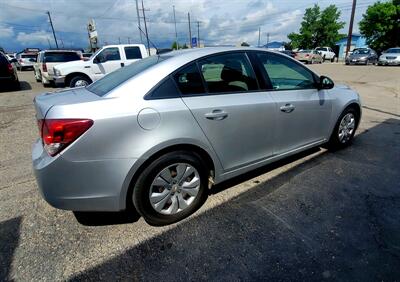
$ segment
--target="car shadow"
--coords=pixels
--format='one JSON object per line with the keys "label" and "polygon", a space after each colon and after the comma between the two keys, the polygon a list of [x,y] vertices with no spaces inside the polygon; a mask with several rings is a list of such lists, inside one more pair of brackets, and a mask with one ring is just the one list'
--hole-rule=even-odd
{"label": "car shadow", "polygon": [[[396,281],[400,275],[400,232],[400,197],[398,164],[400,160],[400,146],[399,142],[400,124],[399,119],[389,119],[358,135],[352,147],[333,153],[320,154],[268,180],[262,182],[237,197],[172,226],[154,237],[140,242],[118,255],[96,266],[78,273],[68,279],[72,281],[90,280],[191,281],[230,281],[234,280],[257,281],[291,281],[295,280],[308,281],[334,280],[345,281]],[[221,190],[249,178],[237,178]]]}
{"label": "car shadow", "polygon": [[4,85],[0,86],[0,92],[14,92],[19,91],[30,90],[32,89],[31,84],[25,81],[20,81],[20,89],[16,90],[16,89],[9,85]]}
{"label": "car shadow", "polygon": [[17,217],[1,222],[0,223],[0,281],[13,281],[11,274],[11,265],[13,260],[13,256],[19,242],[20,227],[21,225],[22,217]]}
{"label": "car shadow", "polygon": [[80,224],[87,226],[98,226],[113,225],[133,223],[139,220],[140,216],[135,209],[129,209],[129,210],[118,212],[73,212],[75,217]]}

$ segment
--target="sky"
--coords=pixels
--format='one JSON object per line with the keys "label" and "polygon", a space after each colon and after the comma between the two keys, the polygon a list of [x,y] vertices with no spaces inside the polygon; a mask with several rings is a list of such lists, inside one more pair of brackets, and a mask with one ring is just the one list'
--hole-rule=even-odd
{"label": "sky", "polygon": [[[149,37],[157,48],[169,48],[175,39],[175,31],[173,5],[175,9],[177,34],[179,43],[189,43],[188,13],[190,13],[192,38],[197,36],[197,22],[199,22],[200,40],[207,45],[235,45],[244,41],[253,46],[258,45],[259,27],[261,32],[260,40],[262,45],[272,41],[287,41],[287,33],[298,32],[305,9],[317,3],[323,8],[331,4],[335,4],[341,12],[341,18],[346,24],[341,33],[347,33],[351,10],[351,0],[324,0],[320,1],[306,0],[162,0],[156,1],[144,0],[146,19]],[[70,48],[88,48],[87,22],[91,19],[95,19],[100,44],[135,43],[140,43],[135,0],[0,0],[0,45],[7,51],[18,51],[28,47],[48,48],[56,46],[46,11],[50,11],[59,47]],[[371,0],[358,0],[355,16],[354,33],[359,32],[358,24],[367,7],[377,1]],[[138,1],[141,9],[141,0]]]}

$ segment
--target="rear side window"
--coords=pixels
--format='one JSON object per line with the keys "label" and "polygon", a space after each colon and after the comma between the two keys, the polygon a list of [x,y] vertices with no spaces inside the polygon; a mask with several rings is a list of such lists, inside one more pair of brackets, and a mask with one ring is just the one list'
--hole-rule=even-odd
{"label": "rear side window", "polygon": [[131,59],[141,59],[142,57],[142,55],[139,47],[126,47],[124,48],[126,56],[126,57],[128,60]]}
{"label": "rear side window", "polygon": [[210,57],[199,61],[199,65],[209,93],[241,92],[254,90],[258,90],[256,79],[250,64],[245,54],[241,53],[234,53],[232,54],[224,54]]}
{"label": "rear side window", "polygon": [[183,95],[198,94],[206,93],[202,82],[201,76],[195,63],[193,63],[179,71],[174,75],[174,79],[180,91]]}
{"label": "rear side window", "polygon": [[152,91],[150,95],[146,96],[146,99],[161,99],[172,98],[176,98],[180,97],[179,91],[178,90],[173,80],[169,77],[168,78]]}
{"label": "rear side window", "polygon": [[271,82],[273,89],[278,90],[308,89],[315,88],[314,76],[311,72],[299,64],[292,60],[283,56],[278,55],[270,53],[266,54],[260,53],[256,56],[258,56],[259,60],[263,66]]}
{"label": "rear side window", "polygon": [[75,52],[68,52],[62,53],[64,52],[46,52],[44,62],[48,63],[57,62],[67,62],[71,61],[80,60],[80,56]]}

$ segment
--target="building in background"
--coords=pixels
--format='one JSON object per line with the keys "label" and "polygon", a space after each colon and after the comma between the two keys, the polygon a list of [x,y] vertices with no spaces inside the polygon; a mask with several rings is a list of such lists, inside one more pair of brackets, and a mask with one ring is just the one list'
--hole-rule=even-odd
{"label": "building in background", "polygon": [[[352,37],[351,42],[350,51],[354,50],[355,48],[359,48],[368,47],[365,37],[364,37],[359,34],[353,34]],[[335,54],[337,49],[339,59],[344,59],[346,54],[347,42],[347,36],[336,42]]]}

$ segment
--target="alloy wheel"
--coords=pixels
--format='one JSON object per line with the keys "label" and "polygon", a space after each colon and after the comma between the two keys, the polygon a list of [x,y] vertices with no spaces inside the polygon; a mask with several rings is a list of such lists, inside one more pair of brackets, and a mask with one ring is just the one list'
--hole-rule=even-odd
{"label": "alloy wheel", "polygon": [[187,163],[176,163],[161,170],[156,176],[152,182],[149,192],[149,197],[150,203],[154,210],[161,214],[168,215],[176,214],[189,207],[195,200],[199,192],[201,182],[199,172],[191,165]]}
{"label": "alloy wheel", "polygon": [[353,113],[347,113],[342,119],[339,125],[338,133],[338,137],[339,141],[343,144],[347,143],[351,138],[354,132],[355,128],[355,117]]}

